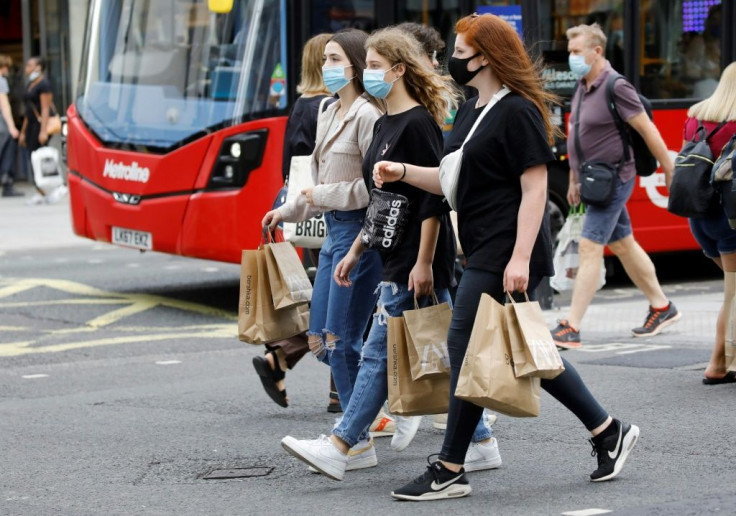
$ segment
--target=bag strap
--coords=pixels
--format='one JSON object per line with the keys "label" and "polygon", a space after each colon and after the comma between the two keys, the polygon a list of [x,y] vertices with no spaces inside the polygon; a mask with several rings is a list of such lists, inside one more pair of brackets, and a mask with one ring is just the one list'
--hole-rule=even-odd
{"label": "bag strap", "polygon": [[[576,104],[575,113],[576,114],[575,127],[574,144],[575,150],[579,164],[580,165],[585,162],[584,155],[580,143],[579,138],[581,107],[582,99],[584,92],[579,85],[576,89],[578,96],[578,100]],[[577,83],[580,85],[580,82]]]}
{"label": "bag strap", "polygon": [[495,104],[512,91],[506,86],[504,84],[499,91],[493,95],[491,99],[486,105],[469,132],[464,140],[460,150],[462,150],[465,145],[473,135],[479,124]]}
{"label": "bag strap", "polygon": [[[35,106],[31,101],[30,103],[31,107],[38,122],[40,123],[42,120],[42,118]],[[50,105],[50,109],[49,118],[53,117],[58,115],[58,112],[53,102],[53,100]],[[51,111],[55,112],[52,116]]]}
{"label": "bag strap", "polygon": [[[722,122],[718,125],[705,137],[705,141],[708,142],[715,133],[719,131],[722,127],[726,125],[726,121]],[[703,129],[704,132],[706,130],[705,129],[701,122],[699,122],[699,126],[698,130]]]}
{"label": "bag strap", "polygon": [[332,97],[326,96],[320,103],[318,112],[318,116],[323,114],[326,108],[325,106],[326,104]]}
{"label": "bag strap", "polygon": [[615,93],[614,89],[616,80],[625,79],[622,75],[615,73],[609,76],[606,86],[606,94],[607,104],[615,123],[622,141],[623,151],[623,157],[624,163],[629,161],[630,157],[629,146],[630,148],[630,137],[626,122],[621,117],[617,110],[615,102]]}

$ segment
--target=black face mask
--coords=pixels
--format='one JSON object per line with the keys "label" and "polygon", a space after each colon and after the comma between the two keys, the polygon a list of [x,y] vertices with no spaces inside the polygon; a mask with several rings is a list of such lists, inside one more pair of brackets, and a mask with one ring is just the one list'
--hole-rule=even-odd
{"label": "black face mask", "polygon": [[479,52],[468,58],[462,59],[454,57],[451,57],[448,64],[448,70],[454,81],[460,85],[465,85],[475,77],[485,66],[481,66],[477,70],[469,71],[467,67],[469,63],[469,61],[481,55],[481,53]]}

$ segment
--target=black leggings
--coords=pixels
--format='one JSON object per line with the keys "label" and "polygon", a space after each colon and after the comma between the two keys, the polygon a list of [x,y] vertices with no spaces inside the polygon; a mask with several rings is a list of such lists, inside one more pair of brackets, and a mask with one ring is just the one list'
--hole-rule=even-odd
{"label": "black leggings", "polygon": [[[500,303],[504,302],[503,274],[475,269],[467,269],[463,274],[457,292],[451,325],[448,335],[448,348],[451,365],[451,393],[455,391],[460,370],[470,338],[476,312],[482,294],[487,293]],[[609,416],[592,395],[573,366],[563,358],[565,371],[553,380],[542,380],[541,385],[544,389],[578,417],[589,431],[603,424]],[[475,428],[481,417],[483,409],[478,405],[458,399],[451,394],[447,426],[440,459],[455,464],[463,464]],[[531,276],[528,291],[532,293],[542,278]]]}

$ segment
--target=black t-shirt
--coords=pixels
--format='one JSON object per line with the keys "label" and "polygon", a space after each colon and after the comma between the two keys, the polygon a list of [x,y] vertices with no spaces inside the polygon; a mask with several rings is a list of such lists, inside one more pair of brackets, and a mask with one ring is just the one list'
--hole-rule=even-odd
{"label": "black t-shirt", "polygon": [[[552,161],[554,157],[548,144],[542,117],[535,105],[517,94],[510,93],[500,100],[483,119],[464,149],[457,193],[459,235],[461,245],[468,260],[468,267],[502,273],[511,259],[516,240],[518,214],[521,201],[521,188],[520,177],[527,168]],[[530,264],[530,275],[549,276],[553,274],[551,236],[548,216],[546,212],[533,249]],[[445,142],[444,154],[459,149],[483,108],[475,108],[477,97],[472,97],[458,111],[452,132]]]}
{"label": "black t-shirt", "polygon": [[[27,89],[24,95],[25,109],[25,115],[27,120],[26,135],[26,146],[30,152],[36,150],[40,147],[40,143],[38,139],[40,131],[40,123],[37,118],[41,116],[41,103],[40,98],[42,94],[52,93],[51,85],[49,81],[44,77],[35,85]],[[55,114],[51,107],[48,114],[52,115]]]}
{"label": "black t-shirt", "polygon": [[[431,194],[402,182],[384,183],[383,190],[406,196],[409,202],[409,217],[400,243],[393,252],[383,254],[383,280],[404,284],[408,281],[409,275],[416,262],[420,246],[422,221],[436,216],[441,224],[433,262],[434,288],[447,288],[454,284],[454,261],[456,254],[456,244],[449,216],[449,208],[441,196]],[[392,116],[385,115],[376,121],[373,140],[363,160],[363,175],[370,191],[373,187],[372,173],[375,162],[385,160],[429,167],[437,167],[441,158],[442,138],[441,129],[424,106],[417,106],[409,110]]]}
{"label": "black t-shirt", "polygon": [[[322,95],[312,97],[301,97],[296,100],[289,115],[285,130],[283,150],[282,174],[285,181],[290,169],[290,163],[293,156],[310,156],[315,148],[316,130],[320,104],[328,96]],[[323,110],[327,108],[335,99],[326,100]]]}

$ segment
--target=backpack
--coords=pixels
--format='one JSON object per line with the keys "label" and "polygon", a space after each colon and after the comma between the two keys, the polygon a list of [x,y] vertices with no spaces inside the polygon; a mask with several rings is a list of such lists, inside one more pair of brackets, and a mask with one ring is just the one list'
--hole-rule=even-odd
{"label": "backpack", "polygon": [[[626,80],[625,77],[617,73],[612,73],[607,80],[606,91],[607,104],[615,122],[624,146],[624,159],[626,163],[630,158],[629,147],[633,150],[637,176],[649,176],[655,172],[658,166],[656,158],[652,154],[641,135],[635,130],[632,130],[628,124],[621,118],[616,108],[614,94],[614,90],[615,82],[620,79]],[[653,120],[651,102],[645,96],[637,94],[650,120]]]}
{"label": "backpack", "polygon": [[714,163],[714,158],[708,143],[710,139],[725,123],[721,124],[708,133],[700,122],[697,129],[690,142],[686,143],[675,159],[674,171],[668,203],[668,211],[676,215],[692,218],[701,218],[712,212],[713,206],[717,204],[716,192],[711,182],[711,175]]}
{"label": "backpack", "polygon": [[713,166],[711,178],[711,183],[713,184],[717,182],[730,182],[733,178],[733,170],[736,165],[736,134],[734,134],[728,142],[724,146],[719,157]]}

